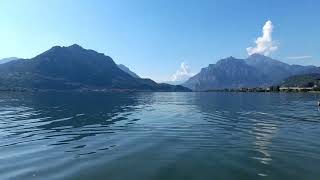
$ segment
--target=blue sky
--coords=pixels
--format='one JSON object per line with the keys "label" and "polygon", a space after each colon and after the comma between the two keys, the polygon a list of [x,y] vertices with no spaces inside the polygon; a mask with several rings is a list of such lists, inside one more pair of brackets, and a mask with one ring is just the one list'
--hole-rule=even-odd
{"label": "blue sky", "polygon": [[54,0],[50,1],[40,0],[0,0],[0,58],[15,56],[25,58],[31,58],[55,45],[66,46],[76,43],[86,48],[93,49],[111,56],[115,62],[124,64],[141,76],[151,78],[158,81],[170,80],[183,61],[191,69],[190,73],[198,73],[201,68],[222,58],[232,56],[243,58],[248,57],[247,48],[256,46],[254,41],[262,35],[262,28],[269,19],[273,23],[272,42],[277,48],[269,56],[291,64],[320,65],[320,1],[310,1],[274,0],[264,1],[242,0],[202,0],[116,0],[112,1],[104,0]]}

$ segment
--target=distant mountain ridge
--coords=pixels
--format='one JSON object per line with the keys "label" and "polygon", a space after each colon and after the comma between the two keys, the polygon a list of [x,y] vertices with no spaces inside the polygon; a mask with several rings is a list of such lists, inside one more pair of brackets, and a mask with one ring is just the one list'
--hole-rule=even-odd
{"label": "distant mountain ridge", "polygon": [[207,67],[202,69],[199,73],[192,77],[186,82],[182,85],[194,90],[200,91],[204,90],[217,89],[231,88],[252,87],[264,87],[280,83],[284,79],[294,75],[304,74],[311,73],[320,73],[320,68],[315,66],[310,66],[290,65],[282,62],[263,55],[258,54],[254,54],[245,59],[238,59],[231,57],[219,60],[216,64],[211,64]]}
{"label": "distant mountain ridge", "polygon": [[6,58],[0,59],[0,64],[8,63],[8,62],[19,59],[20,58],[14,57],[8,57],[10,58]]}
{"label": "distant mountain ridge", "polygon": [[92,50],[85,49],[78,45],[75,44],[67,47],[56,46],[41,54],[31,59],[21,59],[13,61],[0,65],[0,89],[20,88],[27,89],[52,90],[126,90],[151,91],[191,91],[183,86],[174,86],[166,84],[159,84],[149,79],[134,78],[130,75],[119,68],[110,57]]}

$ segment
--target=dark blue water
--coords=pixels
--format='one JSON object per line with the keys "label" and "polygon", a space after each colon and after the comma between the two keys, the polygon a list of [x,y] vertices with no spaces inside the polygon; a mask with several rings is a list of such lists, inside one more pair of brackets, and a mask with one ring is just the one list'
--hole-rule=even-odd
{"label": "dark blue water", "polygon": [[243,179],[318,179],[320,175],[320,113],[316,103],[320,96],[316,94],[300,93],[283,94],[271,93],[108,93],[39,93],[35,94],[23,93],[0,93],[0,180],[19,179],[23,180],[34,179],[45,180],[60,179],[100,179],[117,180],[138,179],[173,180]]}

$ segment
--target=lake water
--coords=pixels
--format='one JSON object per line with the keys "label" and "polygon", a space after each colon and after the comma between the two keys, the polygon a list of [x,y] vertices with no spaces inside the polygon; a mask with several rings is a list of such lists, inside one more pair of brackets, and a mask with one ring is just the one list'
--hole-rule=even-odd
{"label": "lake water", "polygon": [[320,113],[316,103],[320,98],[319,94],[297,93],[288,93],[284,94],[272,93],[39,93],[35,94],[27,93],[0,93],[0,180],[19,179],[23,180],[34,179],[44,180],[63,179],[72,179],[145,180],[166,180],[249,179],[320,179]]}

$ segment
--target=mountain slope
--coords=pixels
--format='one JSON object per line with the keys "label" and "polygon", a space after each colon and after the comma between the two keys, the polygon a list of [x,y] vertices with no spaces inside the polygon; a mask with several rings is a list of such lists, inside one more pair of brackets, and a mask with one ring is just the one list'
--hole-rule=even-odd
{"label": "mountain slope", "polygon": [[16,88],[39,89],[69,90],[80,89],[109,89],[138,90],[161,91],[187,91],[188,89],[178,86],[168,86],[164,87],[151,80],[135,78],[118,68],[118,67],[110,57],[92,50],[88,50],[83,48],[78,45],[73,45],[68,47],[64,47],[56,46],[45,52],[31,59],[24,59],[13,61],[0,65],[0,87],[5,88]]}
{"label": "mountain slope", "polygon": [[248,65],[244,60],[238,59],[231,57],[218,61],[216,64],[210,64],[207,68],[203,68],[200,73],[191,78],[185,83],[183,85],[192,89],[201,91],[204,90],[212,89],[229,88],[250,87],[256,86],[264,82],[261,74],[254,68]]}
{"label": "mountain slope", "polygon": [[256,68],[258,71],[263,73],[267,79],[265,80],[270,84],[276,84],[283,80],[284,79],[294,75],[310,73],[315,73],[320,72],[319,68],[314,66],[310,66],[290,65],[263,55],[258,54],[254,54],[250,56],[245,60],[247,64]]}
{"label": "mountain slope", "polygon": [[318,87],[320,87],[320,74],[307,74],[303,75],[300,75],[292,76],[284,80],[281,84],[281,86],[286,87],[314,87],[316,85]]}
{"label": "mountain slope", "polygon": [[207,67],[202,69],[199,73],[191,78],[182,85],[184,86],[198,91],[213,89],[233,88],[250,87],[263,87],[272,85],[280,83],[284,79],[289,77],[295,75],[310,73],[320,73],[320,68],[313,66],[308,66],[290,65],[274,59],[261,55],[257,54],[253,54],[246,59],[237,59],[232,57],[220,60],[216,64],[212,64]]}
{"label": "mountain slope", "polygon": [[129,68],[122,64],[118,64],[118,67],[123,71],[127,73],[133,77],[136,78],[140,78],[136,73],[132,72]]}

